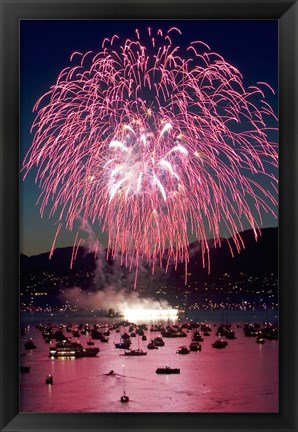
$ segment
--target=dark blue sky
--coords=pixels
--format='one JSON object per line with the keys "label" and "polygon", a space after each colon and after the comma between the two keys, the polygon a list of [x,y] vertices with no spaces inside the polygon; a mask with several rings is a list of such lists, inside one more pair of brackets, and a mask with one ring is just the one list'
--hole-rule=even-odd
{"label": "dark blue sky", "polygon": [[[202,40],[210,46],[211,50],[219,53],[243,74],[245,86],[253,85],[258,81],[264,81],[271,85],[276,91],[276,96],[271,95],[268,91],[268,99],[277,114],[278,64],[278,21],[247,20],[227,21],[121,21],[32,21],[28,20],[20,22],[20,58],[21,62],[20,73],[21,94],[20,105],[21,120],[20,125],[20,153],[21,161],[30,146],[32,139],[30,128],[34,118],[32,111],[33,105],[41,95],[48,91],[49,87],[54,84],[60,71],[69,64],[69,59],[73,51],[87,52],[91,50],[96,52],[100,50],[103,39],[116,33],[124,38],[133,37],[135,28],[149,27],[168,28],[175,26],[181,30],[183,38],[179,37],[179,44],[183,43],[187,46],[192,40]],[[34,172],[31,172],[25,182],[20,181],[20,250],[27,255],[32,255],[50,250],[56,229],[54,225],[56,221],[55,217],[49,220],[46,215],[42,220],[36,202],[39,195],[39,188],[34,182]],[[56,244],[58,247],[72,245],[76,232],[69,233],[63,230],[59,236]],[[277,226],[276,220],[270,216],[264,216],[264,226]]]}

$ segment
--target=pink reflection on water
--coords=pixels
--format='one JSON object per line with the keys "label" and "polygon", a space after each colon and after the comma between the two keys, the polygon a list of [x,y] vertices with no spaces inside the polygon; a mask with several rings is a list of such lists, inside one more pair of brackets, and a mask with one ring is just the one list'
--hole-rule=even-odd
{"label": "pink reflection on water", "polygon": [[[21,359],[26,364],[31,365],[31,372],[20,376],[20,411],[27,412],[278,412],[278,342],[267,340],[264,345],[257,345],[254,338],[245,338],[241,328],[237,329],[233,326],[237,339],[228,341],[227,349],[218,350],[212,348],[211,344],[216,339],[214,326],[210,337],[204,337],[201,352],[192,352],[187,355],[177,355],[176,351],[179,346],[191,343],[191,332],[186,338],[164,339],[166,345],[156,350],[147,350],[147,345],[151,338],[158,336],[159,332],[147,332],[147,341],[132,337],[132,349],[140,348],[148,352],[146,356],[138,357],[123,357],[123,351],[114,348],[114,341],[118,335],[112,330],[109,342],[104,344],[94,339],[95,345],[100,348],[100,352],[96,358],[52,359],[48,357],[49,344],[45,343],[39,331],[31,326],[30,334],[37,346],[36,350],[29,352]],[[167,365],[180,368],[180,375],[159,375],[155,373],[156,368]],[[125,390],[130,399],[129,403],[121,404],[120,399],[124,389],[123,364],[125,368]],[[45,385],[45,377],[49,374],[53,375],[55,383],[51,386]],[[81,335],[79,341],[86,347],[88,336]],[[21,340],[21,352],[26,339],[28,335]],[[106,375],[111,369],[117,374],[110,376]]]}

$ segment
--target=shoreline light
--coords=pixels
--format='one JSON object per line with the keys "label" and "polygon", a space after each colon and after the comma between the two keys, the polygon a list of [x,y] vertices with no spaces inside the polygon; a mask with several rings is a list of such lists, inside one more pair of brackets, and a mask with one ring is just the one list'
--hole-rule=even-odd
{"label": "shoreline light", "polygon": [[174,320],[177,319],[178,315],[178,310],[174,309],[148,309],[136,308],[130,309],[128,308],[123,311],[125,321],[126,320],[133,321],[137,321],[144,320],[142,321],[151,320],[165,320],[170,319]]}

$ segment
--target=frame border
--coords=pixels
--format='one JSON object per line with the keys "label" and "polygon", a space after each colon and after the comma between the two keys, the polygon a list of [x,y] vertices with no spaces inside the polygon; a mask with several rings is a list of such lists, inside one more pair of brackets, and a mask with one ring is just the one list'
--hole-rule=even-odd
{"label": "frame border", "polygon": [[[298,14],[297,0],[165,0],[161,2],[154,0],[0,0],[1,55],[0,120],[1,141],[0,146],[0,369],[0,431],[81,431],[172,431],[239,431],[246,432],[251,431],[294,432],[298,430],[297,412],[298,398],[297,337],[298,333],[297,306],[297,234],[297,174],[298,100],[297,34]],[[19,23],[21,19],[238,19],[279,19],[279,82],[280,158],[279,271],[280,322],[281,322],[279,347],[280,369],[280,410],[279,414],[261,413],[126,413],[19,413],[18,401],[19,385],[19,360],[18,356],[19,310],[18,292],[19,282],[19,230],[18,226],[19,208],[19,49]]]}

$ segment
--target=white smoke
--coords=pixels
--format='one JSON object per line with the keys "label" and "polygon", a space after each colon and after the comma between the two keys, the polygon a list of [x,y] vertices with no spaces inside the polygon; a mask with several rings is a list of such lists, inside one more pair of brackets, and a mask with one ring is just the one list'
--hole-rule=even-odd
{"label": "white smoke", "polygon": [[64,290],[60,297],[63,303],[68,302],[73,307],[86,309],[92,311],[100,309],[106,310],[111,309],[117,309],[120,313],[129,308],[146,309],[168,309],[172,307],[164,300],[159,301],[151,298],[141,298],[137,291],[127,291],[123,289],[118,291],[111,286],[96,292],[92,292],[80,289],[79,287],[75,287]]}

